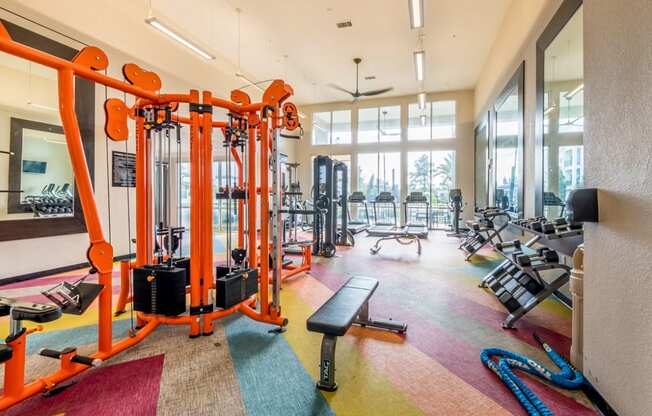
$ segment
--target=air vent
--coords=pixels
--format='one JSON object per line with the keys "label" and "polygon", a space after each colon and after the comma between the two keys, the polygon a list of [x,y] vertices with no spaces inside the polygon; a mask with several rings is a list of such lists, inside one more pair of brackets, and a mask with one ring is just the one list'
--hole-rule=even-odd
{"label": "air vent", "polygon": [[352,27],[352,25],[351,21],[342,21],[344,22],[339,22],[336,24],[338,29],[339,28],[341,29],[343,28]]}
{"label": "air vent", "polygon": [[375,80],[376,78],[376,77],[372,75],[373,76],[365,76],[364,79],[367,80]]}

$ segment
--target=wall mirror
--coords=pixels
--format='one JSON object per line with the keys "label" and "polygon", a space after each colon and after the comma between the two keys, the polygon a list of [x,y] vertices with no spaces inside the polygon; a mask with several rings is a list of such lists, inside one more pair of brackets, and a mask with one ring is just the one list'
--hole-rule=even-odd
{"label": "wall mirror", "polygon": [[[75,190],[74,177],[58,110],[58,95],[56,71],[47,67],[5,54],[0,52],[0,83],[3,92],[0,96],[0,241],[6,241],[86,232],[83,216]],[[76,78],[75,91],[75,108],[79,122],[87,161],[93,179],[94,153],[94,85],[87,81]],[[3,19],[3,23],[14,40],[70,61],[77,54],[78,50]]]}
{"label": "wall mirror", "polygon": [[583,103],[583,15],[582,2],[577,0],[567,0],[562,5],[547,27],[537,43],[537,115],[539,119],[536,150],[540,165],[537,174],[536,213],[551,218],[563,217],[566,196],[570,190],[584,186],[584,162],[583,139],[584,124]]}
{"label": "wall mirror", "polygon": [[475,129],[475,165],[474,163],[475,175],[474,194],[475,208],[485,208],[488,204],[488,182],[489,144],[488,115],[486,115]]}
{"label": "wall mirror", "polygon": [[492,167],[494,174],[493,205],[505,210],[515,217],[522,217],[523,213],[523,152],[524,148],[523,127],[523,94],[524,64],[522,63],[495,102],[493,108],[493,138],[494,144],[493,149],[494,155]]}

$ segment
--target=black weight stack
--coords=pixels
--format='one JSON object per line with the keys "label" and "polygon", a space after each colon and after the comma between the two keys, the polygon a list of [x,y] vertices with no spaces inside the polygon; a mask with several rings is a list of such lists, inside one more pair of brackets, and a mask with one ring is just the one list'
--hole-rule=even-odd
{"label": "black weight stack", "polygon": [[225,309],[235,305],[245,300],[258,292],[258,274],[256,269],[229,270],[226,266],[216,266],[216,307]]}
{"label": "black weight stack", "polygon": [[134,310],[145,313],[158,314],[168,316],[174,316],[182,314],[186,311],[186,297],[185,293],[186,273],[186,269],[162,265],[148,265],[141,268],[137,268],[133,270],[134,289],[133,298],[133,304]]}

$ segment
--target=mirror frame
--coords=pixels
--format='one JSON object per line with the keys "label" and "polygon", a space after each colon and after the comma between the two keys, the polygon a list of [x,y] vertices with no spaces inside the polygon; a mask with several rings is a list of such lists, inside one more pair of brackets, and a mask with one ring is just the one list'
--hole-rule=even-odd
{"label": "mirror frame", "polygon": [[495,167],[497,155],[497,149],[496,145],[497,135],[497,110],[506,100],[515,88],[518,88],[518,118],[519,126],[517,139],[519,144],[517,167],[518,172],[520,172],[520,180],[518,184],[518,199],[520,207],[519,212],[514,212],[508,211],[509,215],[515,218],[522,218],[525,212],[524,205],[524,121],[524,87],[525,61],[522,61],[515,72],[496,99],[491,107],[490,116],[490,125],[492,126],[490,134],[490,140],[492,145],[491,154],[491,172],[489,195],[488,199],[491,206],[495,201],[496,179],[496,171]]}
{"label": "mirror frame", "polygon": [[[70,217],[63,217],[11,220],[0,220],[0,241],[9,241],[72,234],[85,233],[86,228],[81,205],[78,199],[78,193],[73,182],[74,202],[74,214]],[[91,181],[94,185],[95,139],[95,86],[92,82],[76,77],[75,82],[75,112],[77,116],[85,154]],[[0,19],[6,28],[11,38],[15,41],[64,59],[70,60],[80,51],[17,25],[4,19]],[[13,159],[10,163],[10,172],[16,163]],[[10,184],[14,184],[15,178],[10,178]],[[14,142],[12,137],[12,148]]]}
{"label": "mirror frame", "polygon": [[[23,119],[15,117],[10,117],[10,150],[13,154],[9,162],[9,189],[13,189],[17,190],[22,189],[22,161],[23,139],[23,130],[26,129],[64,134],[62,126],[46,123]],[[30,205],[21,203],[22,196],[18,193],[13,192],[8,195],[8,214],[25,213],[24,207]],[[73,214],[78,202],[76,197],[73,206]]]}
{"label": "mirror frame", "polygon": [[536,42],[536,103],[535,126],[535,151],[534,155],[535,169],[535,175],[534,179],[535,189],[535,216],[543,215],[544,210],[543,201],[543,186],[544,168],[543,164],[544,152],[544,121],[545,67],[545,51],[564,28],[577,11],[583,5],[583,0],[564,0]]}
{"label": "mirror frame", "polygon": [[[489,192],[490,162],[491,158],[489,146],[490,134],[489,123],[490,115],[488,111],[483,114],[482,120],[478,123],[474,129],[474,190],[473,194],[474,198],[474,210],[488,206],[489,202]],[[483,127],[485,130],[484,138],[486,142],[487,148],[485,160],[485,178],[484,182],[485,194],[485,201],[479,201],[476,198],[477,194],[476,179],[478,174],[476,165],[478,148],[478,133]],[[482,202],[482,204],[478,203]]]}

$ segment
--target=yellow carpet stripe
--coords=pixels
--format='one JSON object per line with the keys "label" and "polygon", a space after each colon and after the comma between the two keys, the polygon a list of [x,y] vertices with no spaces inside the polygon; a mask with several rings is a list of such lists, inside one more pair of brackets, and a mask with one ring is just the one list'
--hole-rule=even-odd
{"label": "yellow carpet stripe", "polygon": [[[339,386],[338,391],[333,393],[323,392],[324,396],[335,413],[345,415],[421,415],[422,413],[401,391],[393,387],[390,381],[361,355],[355,344],[355,338],[346,336],[339,338],[337,348],[337,373],[336,380]],[[321,334],[307,331],[305,325],[306,320],[314,310],[306,303],[290,288],[285,287],[282,295],[285,314],[291,318],[288,330],[284,335],[297,356],[310,375],[317,381],[318,376],[321,339]]]}

